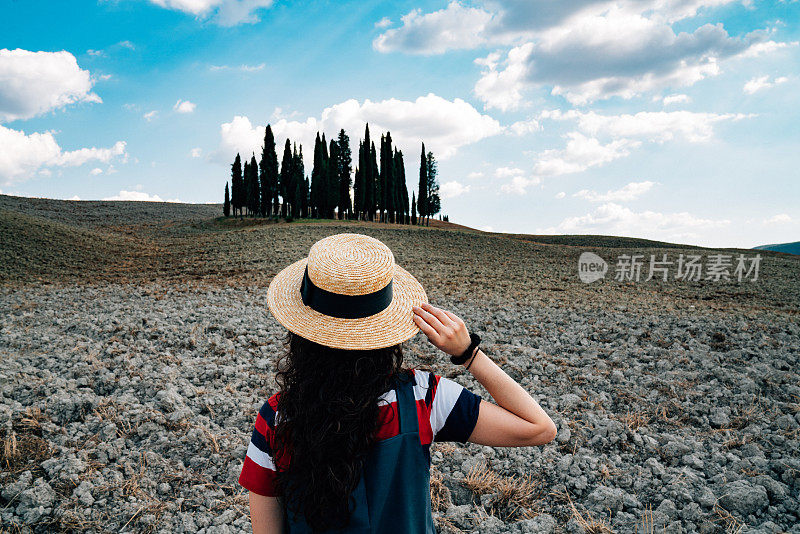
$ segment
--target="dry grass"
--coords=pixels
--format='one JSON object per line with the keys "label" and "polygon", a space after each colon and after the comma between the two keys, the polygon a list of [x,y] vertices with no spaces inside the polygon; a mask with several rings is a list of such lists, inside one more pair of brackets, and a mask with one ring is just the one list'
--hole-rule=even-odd
{"label": "dry grass", "polygon": [[440,517],[435,521],[437,527],[440,532],[448,532],[456,534],[461,534],[459,533],[465,532],[459,528],[454,524],[452,520],[446,517]]}
{"label": "dry grass", "polygon": [[537,513],[531,509],[541,494],[540,482],[532,480],[530,475],[519,477],[506,477],[498,474],[490,469],[485,462],[473,467],[461,482],[464,486],[477,495],[493,494],[496,496],[491,503],[491,511],[505,520],[533,517]]}
{"label": "dry grass", "polygon": [[625,426],[628,431],[634,432],[648,424],[650,417],[644,413],[628,411],[625,415],[620,416],[619,419]]}
{"label": "dry grass", "polygon": [[724,508],[717,502],[715,502],[713,510],[716,516],[713,520],[715,522],[721,522],[725,529],[726,534],[739,534],[744,528],[745,524],[732,515],[728,510]]}
{"label": "dry grass", "polygon": [[550,492],[549,495],[568,504],[571,516],[586,534],[611,534],[612,530],[610,525],[606,520],[595,517],[592,513],[587,510],[581,512],[572,500],[567,490],[560,491],[556,490]]}
{"label": "dry grass", "polygon": [[432,511],[443,511],[447,508],[449,491],[443,482],[441,474],[437,469],[431,467],[430,476],[430,484],[431,506]]}

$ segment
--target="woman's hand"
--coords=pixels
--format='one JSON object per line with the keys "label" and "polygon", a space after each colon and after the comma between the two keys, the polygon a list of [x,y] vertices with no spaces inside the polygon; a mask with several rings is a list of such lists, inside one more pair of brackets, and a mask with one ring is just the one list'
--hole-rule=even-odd
{"label": "woman's hand", "polygon": [[463,320],[451,312],[439,308],[423,302],[422,307],[412,306],[414,314],[413,320],[428,338],[432,344],[444,352],[453,356],[460,356],[469,346],[471,342],[469,333]]}

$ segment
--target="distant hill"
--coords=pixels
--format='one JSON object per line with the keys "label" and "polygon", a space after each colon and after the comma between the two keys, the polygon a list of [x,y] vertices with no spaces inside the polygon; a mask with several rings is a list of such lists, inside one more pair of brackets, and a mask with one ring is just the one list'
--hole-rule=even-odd
{"label": "distant hill", "polygon": [[800,241],[790,243],[765,245],[754,247],[754,249],[763,250],[767,250],[797,255],[800,255]]}

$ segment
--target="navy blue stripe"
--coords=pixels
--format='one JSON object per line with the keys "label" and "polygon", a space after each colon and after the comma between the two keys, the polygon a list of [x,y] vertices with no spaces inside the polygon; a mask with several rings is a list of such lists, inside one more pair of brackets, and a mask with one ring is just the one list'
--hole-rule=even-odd
{"label": "navy blue stripe", "polygon": [[251,437],[251,441],[254,445],[258,449],[272,457],[273,455],[271,447],[266,439],[258,430],[254,429]]}
{"label": "navy blue stripe", "polygon": [[473,431],[478,419],[481,397],[466,388],[463,388],[452,410],[448,416],[444,425],[434,438],[436,442],[451,441],[465,443]]}
{"label": "navy blue stripe", "polygon": [[265,402],[262,406],[259,412],[262,417],[267,423],[270,428],[274,428],[275,412],[272,408],[269,402]]}

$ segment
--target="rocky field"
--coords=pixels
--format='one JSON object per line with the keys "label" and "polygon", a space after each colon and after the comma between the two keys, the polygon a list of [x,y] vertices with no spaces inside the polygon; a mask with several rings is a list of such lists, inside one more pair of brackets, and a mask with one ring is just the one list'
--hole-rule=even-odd
{"label": "rocky field", "polygon": [[[485,351],[537,399],[559,427],[558,439],[543,447],[506,449],[447,443],[432,447],[432,500],[440,532],[538,533],[555,532],[800,532],[800,382],[797,371],[800,342],[800,258],[764,251],[758,281],[616,281],[613,276],[586,286],[577,279],[579,253],[592,250],[612,264],[620,254],[755,254],[751,251],[692,249],[640,240],[491,234],[460,228],[415,228],[347,222],[261,224],[213,219],[219,207],[142,203],[83,203],[0,197],[0,461],[0,530],[12,532],[248,532],[247,495],[236,482],[257,409],[274,389],[274,369],[285,332],[264,307],[270,277],[290,262],[303,257],[316,239],[350,230],[371,235],[390,245],[398,262],[421,280],[432,302],[455,312],[485,338]],[[418,334],[404,346],[408,366],[427,368],[455,380],[489,400],[488,392]]]}

